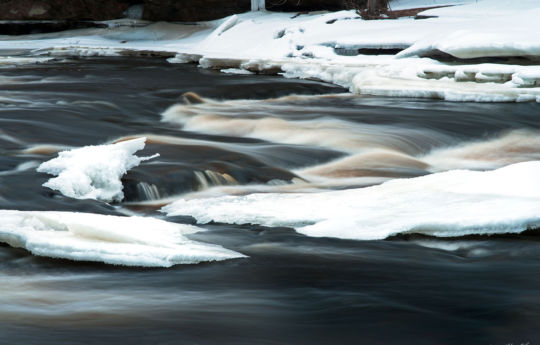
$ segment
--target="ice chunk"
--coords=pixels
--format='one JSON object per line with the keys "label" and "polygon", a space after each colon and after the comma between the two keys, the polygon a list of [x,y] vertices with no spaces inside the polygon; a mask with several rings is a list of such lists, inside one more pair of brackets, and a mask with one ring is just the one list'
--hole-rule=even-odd
{"label": "ice chunk", "polygon": [[143,161],[159,156],[158,154],[148,157],[137,157],[134,153],[144,148],[146,139],[144,137],[108,145],[88,146],[59,153],[58,157],[43,163],[38,167],[37,171],[58,176],[47,181],[43,186],[56,190],[69,197],[80,199],[95,199],[108,202],[123,200],[123,187],[120,179],[128,170],[139,165]]}
{"label": "ice chunk", "polygon": [[80,261],[94,261],[127,266],[166,267],[178,264],[192,264],[204,261],[215,261],[243,257],[243,255],[220,246],[188,240],[184,235],[202,230],[194,226],[172,223],[152,218],[138,217],[123,217],[83,213],[61,212],[29,212],[0,210],[0,242],[26,249],[36,255]]}
{"label": "ice chunk", "polygon": [[203,199],[180,199],[162,209],[169,215],[192,215],[202,224],[211,221],[242,224],[253,223],[268,226],[289,226],[308,236],[366,240],[382,239],[395,234],[409,232],[420,233],[443,237],[463,236],[473,234],[517,233],[540,224],[540,161],[531,161],[512,165],[492,171],[483,172],[464,170],[457,170],[408,179],[397,179],[372,187],[340,191],[301,194],[297,193],[285,194],[268,193],[243,196],[228,196]]}

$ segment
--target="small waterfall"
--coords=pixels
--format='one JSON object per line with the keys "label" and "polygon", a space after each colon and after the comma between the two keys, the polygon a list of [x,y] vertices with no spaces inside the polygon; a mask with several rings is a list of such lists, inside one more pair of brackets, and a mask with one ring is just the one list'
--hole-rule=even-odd
{"label": "small waterfall", "polygon": [[239,183],[232,176],[226,173],[221,173],[210,170],[205,170],[204,172],[200,171],[194,171],[195,177],[199,184],[199,190],[209,189],[212,186],[235,185]]}
{"label": "small waterfall", "polygon": [[140,182],[137,184],[137,188],[139,195],[143,196],[143,200],[157,200],[161,198],[160,192],[159,192],[158,188],[154,184],[150,184],[145,182]]}

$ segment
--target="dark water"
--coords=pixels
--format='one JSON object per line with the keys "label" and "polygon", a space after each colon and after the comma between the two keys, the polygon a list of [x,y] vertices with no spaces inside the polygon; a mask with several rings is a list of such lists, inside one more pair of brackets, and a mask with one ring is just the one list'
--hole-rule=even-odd
{"label": "dark water", "polygon": [[[512,104],[467,104],[416,100],[341,96],[295,97],[271,101],[264,100],[290,95],[338,94],[345,90],[313,81],[300,81],[268,76],[236,76],[148,59],[108,59],[75,60],[0,69],[0,209],[80,211],[121,215],[125,210],[165,218],[152,203],[135,203],[152,199],[139,184],[155,185],[158,199],[207,188],[195,172],[205,172],[207,184],[220,184],[209,171],[232,176],[238,188],[300,178],[298,169],[319,165],[347,155],[360,154],[366,145],[394,151],[424,162],[424,166],[358,167],[356,178],[367,176],[374,179],[416,176],[451,168],[456,160],[475,169],[489,154],[492,167],[539,157],[540,147],[524,144],[538,138],[540,107],[534,103]],[[535,344],[539,342],[540,294],[540,242],[536,232],[493,238],[478,237],[446,240],[409,236],[380,241],[354,241],[305,237],[290,229],[210,224],[207,232],[191,235],[192,239],[219,244],[250,256],[244,259],[160,269],[140,269],[35,257],[23,250],[0,246],[0,344],[8,344],[494,344]],[[50,176],[34,172],[37,164],[55,157],[58,149],[98,144],[145,134],[150,140],[142,155],[161,153],[156,163],[139,165],[123,178],[127,203],[110,205],[93,200],[74,200],[41,186]],[[190,108],[197,117],[207,113],[233,115],[248,120],[275,117],[285,120],[278,128],[259,126],[257,131],[238,135],[240,124],[196,131],[162,121],[161,113],[174,104],[184,102],[180,95],[191,91],[216,103]],[[305,137],[270,140],[296,122],[349,123],[338,132],[307,128]],[[432,151],[481,141],[487,147],[470,149],[465,156],[428,156]],[[331,135],[351,139],[360,131],[364,141],[322,143]],[[348,188],[333,175],[336,184],[311,186],[315,188]],[[169,217],[167,221],[192,222],[189,217]],[[246,104],[227,100],[255,100]],[[456,250],[443,250],[448,245],[458,246]],[[295,132],[306,130],[297,126]]]}

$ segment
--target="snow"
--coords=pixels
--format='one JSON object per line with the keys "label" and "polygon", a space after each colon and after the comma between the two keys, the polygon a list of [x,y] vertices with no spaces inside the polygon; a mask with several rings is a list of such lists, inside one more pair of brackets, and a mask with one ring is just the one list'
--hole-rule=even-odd
{"label": "snow", "polygon": [[400,10],[414,8],[418,8],[438,6],[459,5],[470,3],[477,3],[479,0],[393,0],[388,4],[392,10]]}
{"label": "snow", "polygon": [[0,56],[0,68],[10,67],[23,65],[34,64],[45,63],[52,60],[54,59],[51,57],[21,57],[15,56],[17,57],[7,56]]}
{"label": "snow", "polygon": [[222,69],[221,72],[224,73],[228,74],[247,75],[252,75],[256,73],[244,69],[234,68],[228,68],[226,69]]}
{"label": "snow", "polygon": [[456,237],[475,234],[518,233],[532,227],[540,227],[540,161],[531,161],[511,165],[492,171],[455,170],[408,179],[395,179],[377,186],[350,190],[302,194],[298,193],[283,194],[277,193],[252,194],[245,196],[227,196],[196,199],[180,199],[161,209],[169,215],[189,215],[195,217],[199,223],[218,222],[238,224],[260,224],[266,226],[284,226],[293,227],[300,233],[310,236],[362,240],[377,240],[401,233],[419,233],[440,237]]}
{"label": "snow", "polygon": [[[402,52],[397,56],[405,56],[427,55],[436,51],[440,51],[462,59],[483,57],[514,56],[534,57],[540,55],[540,42],[536,39],[540,33],[540,27],[534,24],[540,14],[540,5],[537,9],[530,9],[523,13],[506,12],[484,18],[476,18],[454,19],[468,25],[473,20],[477,25],[459,26],[440,30],[431,35],[427,35]],[[436,14],[445,14],[442,9],[425,12]],[[500,25],[507,21],[511,23],[520,23],[520,25]]]}
{"label": "snow", "polygon": [[[258,10],[263,8],[261,0],[252,0],[253,12],[234,15],[220,20],[189,25],[166,23],[149,23],[135,20],[110,22],[110,28],[80,30],[69,33],[44,34],[19,37],[5,37],[0,43],[0,49],[36,49],[36,54],[55,56],[141,54],[150,51],[165,55],[177,54],[168,60],[173,63],[198,62],[202,67],[219,69],[229,72],[241,69],[253,72],[282,72],[286,77],[317,79],[341,85],[359,94],[410,97],[437,98],[453,101],[495,102],[500,101],[540,101],[540,67],[537,62],[540,58],[540,26],[536,24],[540,13],[540,3],[535,0],[522,0],[518,2],[507,0],[432,0],[394,1],[390,4],[393,9],[451,4],[456,6],[431,9],[420,13],[433,18],[421,20],[402,18],[395,20],[362,20],[355,11],[302,14],[298,16],[288,13],[274,13]],[[438,78],[433,77],[433,71],[448,69],[448,73]],[[404,49],[396,55],[384,55],[387,49]],[[504,58],[499,62],[484,64],[486,58]],[[368,55],[358,49],[382,49]],[[441,53],[457,61],[438,60]],[[341,50],[352,56],[338,55]]]}
{"label": "snow", "polygon": [[37,171],[58,176],[47,181],[43,186],[59,191],[66,196],[79,199],[95,199],[107,202],[123,200],[123,195],[121,177],[130,169],[137,166],[142,162],[158,156],[158,154],[148,157],[137,157],[134,153],[144,148],[146,139],[143,137],[108,145],[90,146],[59,152],[58,157],[43,163],[38,167]]}
{"label": "snow", "polygon": [[168,267],[179,264],[194,264],[205,261],[216,261],[244,257],[242,254],[226,249],[220,246],[188,240],[185,235],[203,230],[197,227],[172,223],[153,218],[137,217],[124,217],[72,212],[33,212],[0,210],[0,241],[14,247],[23,248],[35,255],[79,261],[93,261],[116,265],[154,267]]}

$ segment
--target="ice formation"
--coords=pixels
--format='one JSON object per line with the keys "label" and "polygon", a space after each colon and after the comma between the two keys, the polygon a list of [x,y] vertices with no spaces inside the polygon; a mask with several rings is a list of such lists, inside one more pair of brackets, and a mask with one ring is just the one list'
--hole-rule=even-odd
{"label": "ice formation", "polygon": [[14,247],[23,248],[35,255],[79,261],[92,261],[118,265],[154,267],[168,267],[178,264],[193,264],[205,261],[215,261],[243,257],[243,255],[216,245],[188,240],[184,235],[203,230],[194,226],[172,223],[153,218],[112,216],[84,213],[62,212],[29,212],[0,210],[0,242],[6,243]]}
{"label": "ice formation", "polygon": [[69,197],[80,199],[95,199],[107,202],[120,201],[124,198],[121,177],[130,169],[137,166],[143,161],[159,156],[158,154],[148,157],[137,157],[134,152],[144,149],[146,138],[143,137],[108,145],[88,146],[58,153],[58,157],[43,163],[38,167],[38,171],[58,176],[44,183],[43,186],[56,190]]}
{"label": "ice formation", "polygon": [[454,237],[474,234],[519,233],[530,227],[540,227],[540,161],[531,161],[511,165],[492,171],[455,170],[408,179],[397,179],[372,187],[339,191],[299,194],[300,193],[283,194],[271,193],[196,199],[180,199],[162,209],[169,215],[192,215],[199,223],[216,222],[243,224],[259,224],[267,226],[289,226],[308,236],[364,240],[383,239],[399,233],[419,233],[442,237]]}

